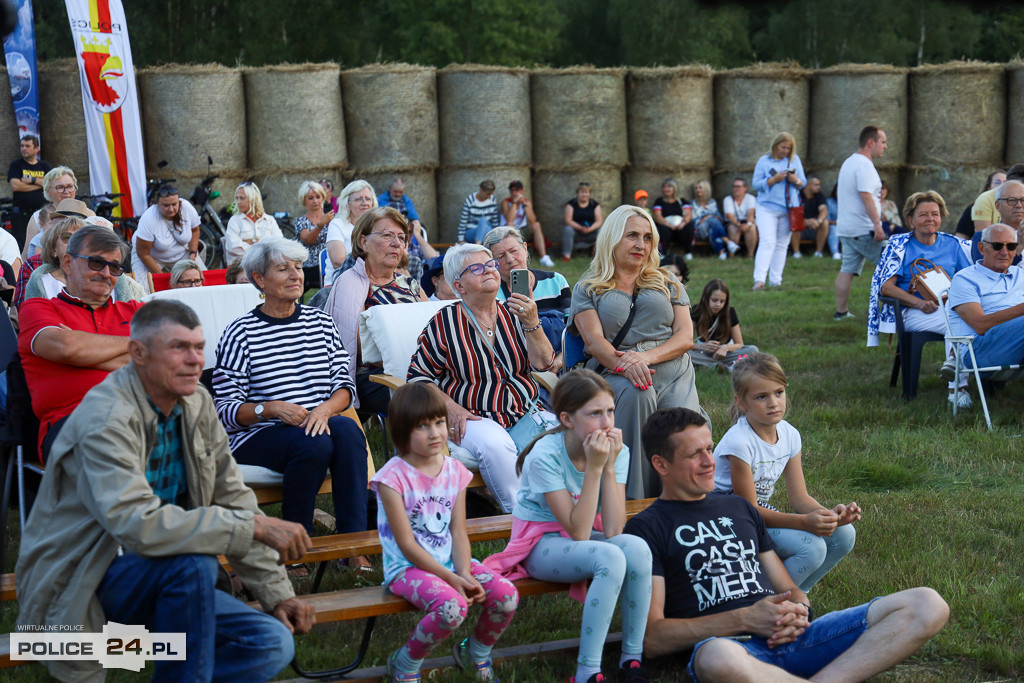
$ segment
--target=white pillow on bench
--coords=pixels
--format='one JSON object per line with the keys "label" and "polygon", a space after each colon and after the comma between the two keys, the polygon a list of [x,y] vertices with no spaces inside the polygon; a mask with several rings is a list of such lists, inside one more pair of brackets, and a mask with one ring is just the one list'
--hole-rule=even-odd
{"label": "white pillow on bench", "polygon": [[418,348],[418,340],[423,330],[432,318],[443,308],[457,302],[449,300],[382,305],[374,306],[360,313],[359,329],[362,360],[366,362],[382,362],[384,373],[405,381],[412,358]]}

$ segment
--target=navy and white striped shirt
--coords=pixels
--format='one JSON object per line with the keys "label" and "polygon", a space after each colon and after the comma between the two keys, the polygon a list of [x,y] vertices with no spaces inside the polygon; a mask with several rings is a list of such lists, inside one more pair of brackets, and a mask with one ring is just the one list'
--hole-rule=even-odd
{"label": "navy and white striped shirt", "polygon": [[236,449],[259,431],[277,422],[273,420],[244,426],[236,420],[237,413],[242,403],[258,403],[266,401],[287,401],[311,410],[325,401],[337,390],[346,388],[354,394],[355,388],[347,372],[350,359],[341,342],[339,334],[330,315],[314,307],[297,305],[294,313],[287,318],[272,318],[256,308],[231,323],[224,332],[217,347],[217,362],[213,377],[218,415],[228,434],[230,447]]}
{"label": "navy and white striped shirt", "polygon": [[[474,414],[493,420],[506,429],[512,427],[527,411],[531,403],[536,400],[539,392],[532,375],[527,351],[525,334],[519,321],[508,312],[504,304],[498,304],[493,339],[493,354],[461,304],[445,307],[429,322],[421,335],[407,375],[407,381],[433,381],[454,401]],[[512,371],[511,377],[501,365]],[[495,354],[501,357],[501,364],[495,358]]]}

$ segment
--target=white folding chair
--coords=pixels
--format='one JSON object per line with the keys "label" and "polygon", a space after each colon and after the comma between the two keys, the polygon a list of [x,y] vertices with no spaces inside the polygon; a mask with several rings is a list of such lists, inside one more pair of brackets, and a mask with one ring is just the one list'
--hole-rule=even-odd
{"label": "white folding chair", "polygon": [[[996,366],[979,367],[973,346],[974,335],[955,335],[952,330],[950,318],[950,306],[947,298],[948,290],[943,293],[944,304],[942,308],[945,317],[946,327],[945,340],[950,343],[955,359],[955,377],[959,378],[961,371],[966,370],[974,376],[977,389],[988,429],[993,430],[991,419],[981,375],[984,373],[988,375],[985,379],[991,381],[1006,381],[1024,375],[1024,368],[1019,364]],[[969,355],[971,368],[967,368],[964,358],[965,351]],[[957,401],[952,401],[954,417],[958,413]],[[958,385],[954,392],[958,392],[962,390]]]}

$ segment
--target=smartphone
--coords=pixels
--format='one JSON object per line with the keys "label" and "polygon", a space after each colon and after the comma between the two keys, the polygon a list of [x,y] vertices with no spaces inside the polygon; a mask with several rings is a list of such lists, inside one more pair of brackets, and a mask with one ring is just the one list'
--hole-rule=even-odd
{"label": "smartphone", "polygon": [[528,270],[524,269],[514,269],[510,271],[510,289],[513,294],[519,293],[528,298],[530,297],[529,277]]}

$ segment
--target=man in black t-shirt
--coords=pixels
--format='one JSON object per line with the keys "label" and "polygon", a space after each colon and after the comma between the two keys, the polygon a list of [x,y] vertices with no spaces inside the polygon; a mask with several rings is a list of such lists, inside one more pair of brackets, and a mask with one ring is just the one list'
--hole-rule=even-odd
{"label": "man in black t-shirt", "polygon": [[862,680],[885,670],[909,656],[942,628],[948,618],[948,606],[932,588],[916,588],[881,597],[859,606],[823,615],[811,623],[808,597],[796,587],[776,553],[761,516],[747,500],[734,495],[708,495],[714,488],[713,442],[704,417],[686,408],[657,410],[646,422],[642,434],[644,449],[653,469],[661,476],[663,490],[659,499],[628,523],[623,532],[645,538],[653,554],[652,598],[644,646],[647,657],[692,650],[687,671],[695,681],[776,680],[783,671],[805,679],[816,674],[823,680]]}
{"label": "man in black t-shirt", "polygon": [[52,167],[38,157],[39,149],[39,139],[34,135],[25,135],[20,141],[21,157],[10,164],[7,176],[13,191],[14,215],[12,219],[12,233],[18,242],[19,248],[24,248],[27,224],[32,214],[47,203],[42,189],[43,177]]}
{"label": "man in black t-shirt", "polygon": [[[822,257],[824,248],[829,232],[828,209],[825,196],[821,193],[821,181],[817,176],[811,175],[801,191],[802,206],[804,210],[805,230],[815,231],[807,236],[810,240],[812,233],[816,243],[814,256],[818,258]],[[804,231],[791,233],[791,246],[794,258],[800,258],[800,241],[804,235]]]}

